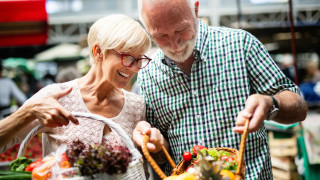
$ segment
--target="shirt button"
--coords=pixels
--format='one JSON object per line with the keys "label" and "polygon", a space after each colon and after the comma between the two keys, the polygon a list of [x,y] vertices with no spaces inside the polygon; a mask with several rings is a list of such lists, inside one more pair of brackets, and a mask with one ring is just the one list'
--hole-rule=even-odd
{"label": "shirt button", "polygon": [[197,95],[197,91],[193,91],[193,95],[197,96],[195,95]]}
{"label": "shirt button", "polygon": [[196,115],[196,119],[199,120],[201,117],[201,115]]}

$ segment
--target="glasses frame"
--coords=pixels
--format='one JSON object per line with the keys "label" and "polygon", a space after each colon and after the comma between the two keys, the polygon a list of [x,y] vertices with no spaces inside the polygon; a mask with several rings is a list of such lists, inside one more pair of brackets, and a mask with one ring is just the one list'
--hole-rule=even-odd
{"label": "glasses frame", "polygon": [[[114,49],[112,49],[112,50],[121,55],[121,61],[123,66],[128,67],[132,67],[132,66],[135,62],[139,62],[139,61],[144,59],[145,61],[145,59],[148,60],[148,61],[145,66],[141,67],[136,66],[138,67],[136,68],[142,69],[146,67],[152,59],[148,57],[145,55],[142,56],[142,58],[136,58],[131,55],[123,53],[120,52]],[[128,65],[124,65],[123,60],[124,57],[125,57],[129,56],[133,58],[135,60],[131,62],[131,64],[127,66]]]}

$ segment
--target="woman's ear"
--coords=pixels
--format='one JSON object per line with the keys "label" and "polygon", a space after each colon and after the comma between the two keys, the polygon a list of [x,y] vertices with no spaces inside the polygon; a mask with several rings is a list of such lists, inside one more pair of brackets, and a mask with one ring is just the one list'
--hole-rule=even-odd
{"label": "woman's ear", "polygon": [[103,57],[102,58],[103,55],[101,50],[99,46],[99,45],[96,44],[94,47],[94,51],[93,49],[94,52],[93,52],[95,60],[97,61],[101,61]]}

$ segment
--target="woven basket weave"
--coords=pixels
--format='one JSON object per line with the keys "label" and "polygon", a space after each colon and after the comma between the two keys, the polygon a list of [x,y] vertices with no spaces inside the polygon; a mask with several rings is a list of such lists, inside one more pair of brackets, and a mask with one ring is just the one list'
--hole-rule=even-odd
{"label": "woven basket weave", "polygon": [[[229,152],[231,156],[235,158],[238,164],[238,168],[235,174],[236,176],[236,180],[244,180],[245,178],[246,170],[245,163],[243,159],[244,152],[248,130],[249,123],[249,119],[247,119],[245,123],[244,130],[241,140],[240,147],[240,152],[236,149],[225,147],[213,148],[219,151],[221,150]],[[171,175],[178,175],[184,173],[186,169],[187,169],[191,162],[192,161],[186,161],[182,159],[179,163],[180,164],[176,165],[169,154],[164,146],[163,146],[161,150],[163,151],[173,170]],[[152,167],[162,180],[166,178],[166,176],[151,156],[147,149],[147,144],[149,140],[149,135],[145,135],[144,138],[142,148],[143,153],[146,158]]]}
{"label": "woven basket weave", "polygon": [[[144,170],[143,165],[143,161],[142,156],[138,150],[135,147],[131,139],[130,138],[122,128],[116,123],[102,116],[94,114],[88,113],[84,113],[76,112],[72,114],[77,117],[84,117],[103,122],[104,123],[114,131],[118,133],[120,136],[122,141],[125,143],[132,155],[132,161],[130,162],[126,172],[121,174],[112,175],[104,174],[98,174],[95,179],[112,180],[144,180],[146,179]],[[36,127],[31,131],[29,133],[23,141],[20,146],[19,152],[18,153],[18,157],[22,156],[25,154],[26,146],[32,137],[36,135],[43,127],[44,126],[40,125]],[[72,179],[91,179],[87,177],[76,177],[74,178],[69,178]]]}

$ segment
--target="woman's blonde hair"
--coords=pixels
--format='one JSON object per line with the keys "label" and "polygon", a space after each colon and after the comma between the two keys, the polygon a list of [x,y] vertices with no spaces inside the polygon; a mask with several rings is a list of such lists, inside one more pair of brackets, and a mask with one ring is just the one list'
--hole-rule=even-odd
{"label": "woman's blonde hair", "polygon": [[90,53],[90,59],[91,63],[95,63],[94,56],[94,49],[95,45],[98,45],[103,53],[106,50],[116,49],[124,53],[140,52],[144,53],[150,48],[151,44],[150,38],[147,33],[140,24],[136,21],[127,16],[120,14],[113,14],[115,15],[110,15],[97,20],[90,28],[88,35],[88,45]]}

